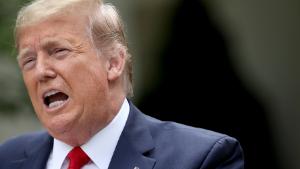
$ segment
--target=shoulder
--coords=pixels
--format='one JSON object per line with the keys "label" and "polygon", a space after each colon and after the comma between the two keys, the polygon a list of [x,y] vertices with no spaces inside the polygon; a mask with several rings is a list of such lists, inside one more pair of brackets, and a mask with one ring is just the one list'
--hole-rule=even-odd
{"label": "shoulder", "polygon": [[45,132],[43,131],[40,132],[36,132],[24,134],[7,140],[1,144],[0,145],[0,161],[2,161],[4,159],[12,159],[12,158],[16,159],[21,158],[23,157],[26,150],[37,146],[42,142],[50,136]]}
{"label": "shoulder", "polygon": [[163,121],[158,120],[148,116],[146,116],[146,120],[147,118],[149,122],[149,127],[151,132],[154,139],[159,140],[164,140],[164,141],[168,140],[172,141],[172,145],[177,144],[184,145],[184,149],[189,147],[193,148],[195,145],[197,148],[206,149],[207,147],[211,147],[216,144],[229,143],[236,144],[237,140],[227,135],[212,131],[200,128],[198,128],[181,124],[175,122]]}
{"label": "shoulder", "polygon": [[238,141],[234,138],[227,135],[204,129],[189,126],[173,122],[167,122],[158,120],[148,116],[144,116],[149,126],[152,136],[155,141],[156,145],[155,153],[164,160],[179,164],[177,165],[184,165],[185,163],[186,168],[202,167],[205,168],[217,168],[222,166],[231,168],[235,168],[239,169],[243,168],[243,155],[241,147]]}
{"label": "shoulder", "polygon": [[181,138],[181,143],[186,140],[187,141],[194,139],[199,140],[204,143],[208,143],[217,141],[218,140],[223,138],[227,138],[235,140],[235,139],[230,137],[227,135],[212,131],[201,128],[194,127],[174,122],[170,121],[162,121],[154,118],[144,114],[144,118],[154,137],[158,139],[161,137],[170,136],[167,138]]}

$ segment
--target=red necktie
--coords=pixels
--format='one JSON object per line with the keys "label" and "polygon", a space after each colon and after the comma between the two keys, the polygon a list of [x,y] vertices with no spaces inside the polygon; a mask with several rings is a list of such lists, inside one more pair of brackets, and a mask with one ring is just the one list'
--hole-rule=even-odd
{"label": "red necktie", "polygon": [[81,169],[81,167],[82,167],[90,161],[90,159],[84,151],[79,147],[74,147],[69,153],[67,156],[68,157],[70,161],[68,169]]}

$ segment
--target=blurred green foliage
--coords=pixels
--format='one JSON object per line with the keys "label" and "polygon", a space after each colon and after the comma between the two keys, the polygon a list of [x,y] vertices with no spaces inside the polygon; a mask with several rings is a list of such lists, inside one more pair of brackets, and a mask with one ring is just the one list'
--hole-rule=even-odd
{"label": "blurred green foliage", "polygon": [[0,44],[0,49],[1,53],[9,53],[11,54],[14,49],[14,40],[13,36],[15,19],[17,15],[18,10],[20,9],[22,5],[29,2],[29,0],[12,0],[8,1],[1,1],[0,4],[0,35],[1,39]]}
{"label": "blurred green foliage", "polygon": [[26,90],[22,81],[21,74],[18,68],[16,60],[16,52],[14,44],[14,26],[16,17],[18,11],[24,4],[29,2],[29,0],[12,0],[8,1],[0,1],[0,94],[0,114],[13,114],[26,111],[32,111],[30,107],[30,102],[27,95]]}

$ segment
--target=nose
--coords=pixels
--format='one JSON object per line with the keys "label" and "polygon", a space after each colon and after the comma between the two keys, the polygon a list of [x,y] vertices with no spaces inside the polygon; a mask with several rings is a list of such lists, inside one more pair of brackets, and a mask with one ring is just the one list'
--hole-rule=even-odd
{"label": "nose", "polygon": [[54,79],[57,75],[53,68],[54,68],[52,64],[51,65],[51,61],[41,56],[41,57],[38,58],[36,64],[36,73],[38,81],[43,82],[47,81],[51,79]]}

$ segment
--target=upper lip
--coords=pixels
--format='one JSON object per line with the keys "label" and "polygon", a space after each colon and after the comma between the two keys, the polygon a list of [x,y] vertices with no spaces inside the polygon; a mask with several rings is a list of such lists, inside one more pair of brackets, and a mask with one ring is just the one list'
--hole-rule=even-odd
{"label": "upper lip", "polygon": [[56,89],[51,89],[46,91],[45,91],[42,96],[43,100],[44,99],[49,96],[53,95],[59,92],[65,93],[61,91]]}

